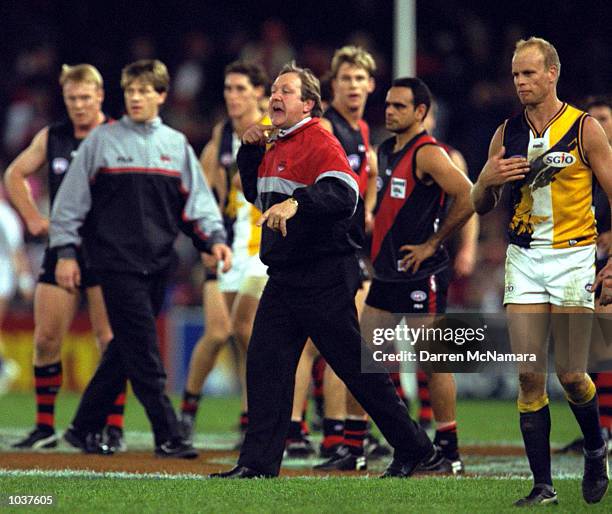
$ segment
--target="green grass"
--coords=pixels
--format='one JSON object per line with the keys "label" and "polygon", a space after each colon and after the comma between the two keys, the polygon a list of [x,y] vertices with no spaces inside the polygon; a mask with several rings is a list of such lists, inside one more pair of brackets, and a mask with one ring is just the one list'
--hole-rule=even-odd
{"label": "green grass", "polygon": [[[518,443],[521,439],[515,402],[499,400],[460,400],[457,408],[460,439],[469,444],[495,442],[507,442]],[[218,433],[235,430],[240,410],[239,398],[232,398],[207,398],[202,401],[198,417],[198,430],[205,433]],[[29,427],[33,424],[34,414],[34,394],[14,393],[0,397],[0,428],[15,427]],[[551,402],[552,427],[551,440],[553,444],[564,444],[578,435],[579,430],[570,410],[565,402]],[[135,397],[130,393],[127,404],[125,425],[127,430],[148,431],[149,425],[143,409]],[[67,427],[77,408],[79,396],[71,393],[61,393],[56,406],[56,423],[58,427]],[[178,398],[174,397],[174,404],[178,406]]]}
{"label": "green grass", "polygon": [[[471,479],[433,479],[391,480],[338,478],[313,480],[306,478],[228,482],[217,480],[188,480],[21,477],[17,478],[0,478],[1,494],[54,494],[57,503],[52,512],[146,513],[239,512],[244,513],[285,512],[289,513],[398,512],[470,512],[516,512],[511,503],[528,492],[531,483],[524,480]],[[581,512],[587,510],[587,505],[581,499],[579,480],[557,480],[556,485],[560,499],[559,512]],[[597,506],[588,506],[589,512],[610,512],[612,501],[608,499]],[[22,507],[4,510],[17,513],[27,511]]]}
{"label": "green grass", "polygon": [[[469,471],[484,475],[478,478],[420,478],[405,480],[378,480],[375,466],[371,466],[370,478],[305,478],[228,482],[190,477],[119,476],[115,474],[64,473],[60,470],[52,475],[34,472],[0,473],[0,512],[68,512],[72,514],[97,512],[104,513],[173,513],[192,512],[239,513],[286,512],[292,513],[421,512],[516,512],[511,506],[513,501],[529,492],[531,481],[519,477],[527,477],[525,458],[503,457],[487,458],[468,456],[465,463]],[[521,444],[515,403],[510,401],[461,400],[458,406],[460,440],[467,444]],[[207,398],[202,403],[198,423],[200,433],[221,434],[229,440],[234,437],[240,406],[238,398]],[[558,512],[582,512],[588,508],[581,497],[580,484],[581,463],[579,458],[554,456],[553,464],[560,501]],[[10,394],[0,398],[0,435],[29,429],[33,423],[34,403],[33,394]],[[552,402],[551,407],[553,421],[552,444],[564,444],[578,434],[578,427],[565,402]],[[7,508],[5,503],[7,494],[54,494],[57,505],[51,509],[43,507],[21,507]],[[127,430],[149,432],[149,425],[143,410],[134,396],[130,394],[127,405],[126,426]],[[78,404],[79,396],[62,392],[57,405],[57,424],[60,429],[67,426]],[[612,512],[611,496],[599,505],[588,507],[590,512]],[[232,465],[228,462],[219,467]]]}

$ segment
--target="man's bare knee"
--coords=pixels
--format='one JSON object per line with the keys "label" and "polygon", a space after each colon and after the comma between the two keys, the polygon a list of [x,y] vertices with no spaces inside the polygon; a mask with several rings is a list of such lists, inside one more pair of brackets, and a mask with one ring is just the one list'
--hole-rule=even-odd
{"label": "man's bare knee", "polygon": [[592,380],[584,373],[568,372],[570,373],[559,373],[558,378],[568,397],[573,403],[582,403],[589,400],[594,387]]}
{"label": "man's bare knee", "polygon": [[61,340],[59,335],[44,331],[35,334],[34,347],[35,361],[54,362],[60,359],[61,351]]}
{"label": "man's bare knee", "polygon": [[545,391],[546,375],[537,373],[519,373],[519,386],[520,396],[527,401],[541,397]]}

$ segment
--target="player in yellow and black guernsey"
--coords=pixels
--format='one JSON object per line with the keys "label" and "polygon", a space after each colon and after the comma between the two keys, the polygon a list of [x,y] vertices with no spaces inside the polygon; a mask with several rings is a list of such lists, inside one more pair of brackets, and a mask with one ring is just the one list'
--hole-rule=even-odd
{"label": "player in yellow and black guernsey", "polygon": [[[595,280],[595,254],[596,228],[592,207],[592,172],[608,195],[612,199],[612,150],[599,123],[585,113],[559,100],[555,91],[561,68],[557,51],[548,41],[534,37],[517,43],[512,62],[514,85],[525,112],[501,124],[492,138],[488,159],[471,194],[476,211],[481,214],[490,210],[497,204],[503,184],[510,184],[514,210],[509,229],[510,241],[507,252],[504,301],[509,319],[510,341],[515,352],[530,351],[538,356],[538,368],[519,366],[519,398],[520,426],[530,467],[534,477],[534,487],[528,496],[517,501],[518,506],[557,503],[557,495],[552,485],[549,436],[551,424],[546,391],[546,349],[548,330],[551,322],[556,348],[556,371],[584,437],[585,464],[582,491],[585,502],[598,503],[608,489],[607,448],[600,432],[598,402],[594,384],[586,372],[586,360],[590,334],[590,323],[581,326],[584,319],[594,309],[593,286],[603,282],[601,305],[612,303],[612,263],[610,259]],[[559,364],[560,342],[572,345],[572,362]],[[584,329],[570,331],[556,322],[572,314],[570,322]]]}

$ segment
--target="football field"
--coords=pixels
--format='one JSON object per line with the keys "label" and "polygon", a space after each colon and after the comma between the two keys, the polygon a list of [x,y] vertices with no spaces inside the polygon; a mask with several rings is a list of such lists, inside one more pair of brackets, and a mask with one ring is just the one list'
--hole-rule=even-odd
{"label": "football field", "polygon": [[[366,473],[332,474],[312,471],[319,459],[284,460],[281,478],[272,480],[236,481],[204,480],[207,473],[228,469],[235,463],[238,454],[233,449],[240,402],[235,398],[208,398],[201,403],[196,444],[201,451],[199,458],[192,461],[155,458],[152,453],[153,443],[143,410],[133,396],[129,396],[126,413],[127,452],[108,457],[83,455],[60,441],[58,448],[47,452],[27,453],[11,451],[10,444],[31,429],[34,406],[33,394],[14,394],[0,397],[0,504],[2,512],[110,512],[335,512],[496,512],[513,511],[512,502],[530,491],[531,483],[526,460],[523,455],[515,405],[510,401],[460,400],[458,407],[459,438],[467,474],[462,477],[416,477],[406,480],[378,480],[389,459],[369,460]],[[555,485],[559,493],[559,512],[579,512],[588,510],[580,494],[581,457],[555,454],[552,459]],[[551,403],[553,449],[576,437],[579,429],[564,402]],[[66,427],[77,405],[79,396],[61,393],[57,405],[56,423],[61,430]],[[53,495],[54,507],[7,505],[9,495],[36,496]],[[587,507],[590,512],[611,512],[612,500],[609,495],[599,505]],[[312,441],[318,441],[320,434],[312,433]]]}

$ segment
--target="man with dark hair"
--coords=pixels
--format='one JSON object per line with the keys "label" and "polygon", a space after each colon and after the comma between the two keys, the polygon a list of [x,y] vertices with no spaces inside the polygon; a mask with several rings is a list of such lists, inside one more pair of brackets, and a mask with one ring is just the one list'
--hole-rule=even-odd
{"label": "man with dark hair", "polygon": [[79,229],[86,224],[90,236],[83,241],[84,249],[99,277],[113,333],[113,338],[83,396],[75,417],[64,437],[70,444],[90,453],[110,453],[110,449],[99,444],[98,434],[117,394],[128,378],[135,394],[144,407],[154,432],[155,454],[161,457],[195,458],[198,453],[181,439],[174,410],[165,392],[166,376],[159,352],[155,319],[162,305],[174,241],[180,228],[189,235],[200,252],[210,252],[229,269],[232,251],[224,244],[225,235],[219,210],[203,177],[198,161],[184,135],[163,124],[157,114],[167,95],[169,77],[165,65],[158,60],[143,60],[124,67],[121,80],[127,113],[118,123],[101,126],[82,143],[58,192],[51,219],[50,244],[58,253],[56,276],[58,284],[72,293],[80,286],[81,272],[75,256],[76,249],[81,243]]}
{"label": "man with dark hair", "polygon": [[226,229],[232,236],[233,265],[229,272],[209,272],[204,284],[203,303],[205,322],[205,333],[198,341],[192,353],[181,405],[180,421],[183,434],[188,441],[192,439],[204,382],[214,367],[218,355],[231,336],[237,344],[240,380],[242,387],[242,411],[240,415],[240,429],[242,434],[248,423],[248,410],[244,372],[247,347],[258,302],[267,280],[266,266],[259,259],[259,244],[262,229],[255,224],[261,215],[260,211],[244,198],[236,165],[236,157],[242,135],[252,124],[265,121],[260,105],[268,87],[267,75],[259,65],[243,61],[235,61],[225,68],[224,96],[228,119],[220,122],[214,127],[212,137],[203,150],[200,160],[209,185],[215,193],[220,207],[224,215]]}
{"label": "man with dark hair", "polygon": [[[423,123],[431,104],[431,95],[426,84],[419,79],[410,77],[394,80],[387,94],[385,118],[386,129],[397,135],[382,143],[378,150],[379,178],[378,199],[376,204],[371,256],[374,269],[374,275],[361,318],[362,334],[367,338],[378,328],[391,328],[399,323],[404,314],[419,315],[425,324],[431,322],[431,315],[445,312],[449,279],[448,256],[443,243],[449,236],[459,230],[473,213],[469,200],[470,181],[453,163],[446,152],[424,129]],[[458,452],[456,428],[456,397],[454,380],[451,373],[429,373],[432,404],[437,424],[435,443],[440,458],[422,464],[418,469],[431,472],[463,473],[463,465]],[[349,452],[331,459],[325,466],[348,469],[350,464],[358,461],[363,451],[358,445],[348,446]],[[364,412],[361,407],[349,394],[346,414],[356,417]],[[447,213],[446,201],[449,197],[454,201]]]}
{"label": "man with dark hair", "polygon": [[[584,469],[582,493],[586,503],[598,503],[609,489],[607,447],[601,433],[596,387],[586,371],[595,288],[602,283],[600,305],[612,304],[612,262],[610,258],[595,279],[594,269],[597,232],[592,206],[592,182],[594,174],[610,201],[612,197],[612,150],[603,129],[594,118],[560,100],[557,95],[557,85],[560,73],[559,57],[554,46],[544,39],[534,37],[517,42],[512,61],[512,73],[517,95],[525,109],[522,113],[507,120],[496,130],[489,147],[489,156],[471,193],[476,212],[483,214],[493,209],[498,202],[505,183],[510,185],[513,205],[513,215],[509,228],[510,243],[507,250],[504,303],[508,316],[510,341],[516,354],[528,351],[537,355],[536,365],[520,364],[518,406],[520,427],[534,483],[531,493],[514,503],[518,506],[554,504],[559,502],[552,482],[550,448],[551,419],[546,391],[549,329],[555,341],[557,377],[565,391],[569,405],[584,435]],[[562,362],[560,350],[568,350],[571,343],[571,362]]]}
{"label": "man with dark hair", "polygon": [[[311,72],[291,64],[283,68],[273,84],[269,110],[272,126],[256,125],[244,132],[238,162],[246,198],[260,206],[263,214],[259,222],[262,226],[261,260],[269,266],[269,279],[259,304],[247,357],[247,380],[250,420],[237,467],[227,472],[211,475],[218,478],[244,478],[278,476],[290,420],[296,367],[306,340],[310,337],[331,366],[370,414],[395,450],[394,460],[383,476],[409,477],[417,465],[437,454],[426,434],[410,417],[386,373],[361,373],[361,339],[354,300],[359,281],[359,271],[353,245],[346,234],[360,194],[357,180],[338,141],[322,127],[314,116],[322,114],[318,82]],[[266,141],[272,144],[265,152]]]}

